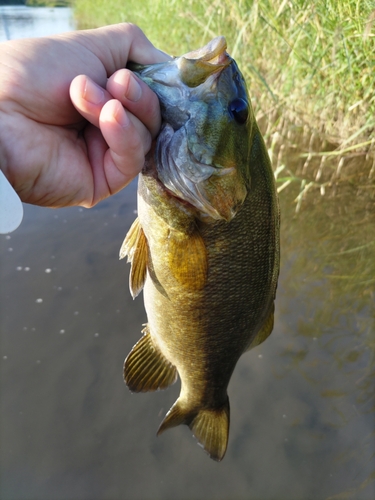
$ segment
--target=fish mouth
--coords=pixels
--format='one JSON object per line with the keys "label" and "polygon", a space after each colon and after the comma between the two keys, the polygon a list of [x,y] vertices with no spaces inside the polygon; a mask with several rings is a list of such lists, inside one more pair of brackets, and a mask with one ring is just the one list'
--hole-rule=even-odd
{"label": "fish mouth", "polygon": [[219,73],[231,64],[232,59],[226,52],[227,45],[225,37],[219,36],[210,41],[207,45],[197,50],[192,51],[177,59],[177,65],[180,72],[180,77],[183,83],[189,87],[196,87],[203,83],[211,76]]}

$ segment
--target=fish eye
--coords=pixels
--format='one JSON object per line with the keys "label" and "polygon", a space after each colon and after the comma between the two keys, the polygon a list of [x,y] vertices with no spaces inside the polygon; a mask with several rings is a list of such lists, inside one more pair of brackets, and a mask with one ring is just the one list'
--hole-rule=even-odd
{"label": "fish eye", "polygon": [[249,108],[248,104],[244,99],[240,98],[235,98],[229,105],[229,111],[230,113],[236,121],[240,124],[244,124],[247,120],[249,112]]}

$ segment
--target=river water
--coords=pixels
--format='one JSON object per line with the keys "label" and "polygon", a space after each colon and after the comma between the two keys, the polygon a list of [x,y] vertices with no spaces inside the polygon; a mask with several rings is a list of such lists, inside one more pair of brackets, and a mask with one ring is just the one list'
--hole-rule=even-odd
{"label": "river water", "polygon": [[22,5],[16,5],[8,6],[0,5],[0,42],[11,39],[24,38],[49,35],[70,31],[75,28],[71,9],[67,8],[58,8],[30,7]]}
{"label": "river water", "polygon": [[[222,463],[212,462],[197,445],[186,427],[178,427],[156,438],[157,426],[178,395],[179,383],[168,390],[152,394],[131,395],[122,381],[123,360],[139,337],[146,318],[141,297],[133,301],[128,290],[128,264],[118,260],[118,251],[136,211],[136,182],[91,210],[76,208],[52,210],[26,205],[24,221],[14,233],[0,236],[1,372],[1,500],[235,499],[264,500],[371,500],[375,498],[374,377],[374,271],[375,229],[373,185],[353,186],[349,181],[323,197],[315,193],[304,201],[297,215],[295,209],[296,188],[290,186],[280,194],[282,213],[282,264],[277,298],[274,332],[266,342],[241,358],[230,383],[231,427],[228,451]],[[73,28],[68,9],[29,9],[24,7],[19,9],[20,17],[7,15],[7,32],[14,36],[49,34],[52,16],[60,21],[58,32]],[[2,20],[11,10],[0,6]]]}

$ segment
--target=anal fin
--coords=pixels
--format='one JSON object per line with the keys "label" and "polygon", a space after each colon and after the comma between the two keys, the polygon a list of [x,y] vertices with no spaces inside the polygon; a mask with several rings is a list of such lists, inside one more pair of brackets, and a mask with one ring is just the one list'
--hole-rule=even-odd
{"label": "anal fin", "polygon": [[137,217],[128,232],[120,249],[120,259],[121,259],[127,256],[128,260],[131,264],[131,268],[129,280],[129,286],[132,297],[135,298],[143,288],[146,277],[147,267],[147,241],[144,233],[139,221],[138,217]]}
{"label": "anal fin", "polygon": [[143,336],[133,348],[127,357],[124,364],[124,379],[127,385],[132,392],[142,392],[155,391],[159,389],[165,389],[177,380],[177,370],[164,356],[158,348],[154,344],[146,325]]}

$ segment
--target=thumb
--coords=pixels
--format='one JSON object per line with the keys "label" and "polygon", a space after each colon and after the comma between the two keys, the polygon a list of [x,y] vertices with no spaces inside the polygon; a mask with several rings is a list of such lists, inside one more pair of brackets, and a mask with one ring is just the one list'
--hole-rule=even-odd
{"label": "thumb", "polygon": [[101,62],[106,70],[108,77],[116,71],[120,69],[125,68],[129,60],[141,64],[150,64],[168,61],[171,57],[154,47],[139,27],[130,23],[120,23],[99,28],[71,33],[65,34],[72,40],[84,47],[95,55]]}

